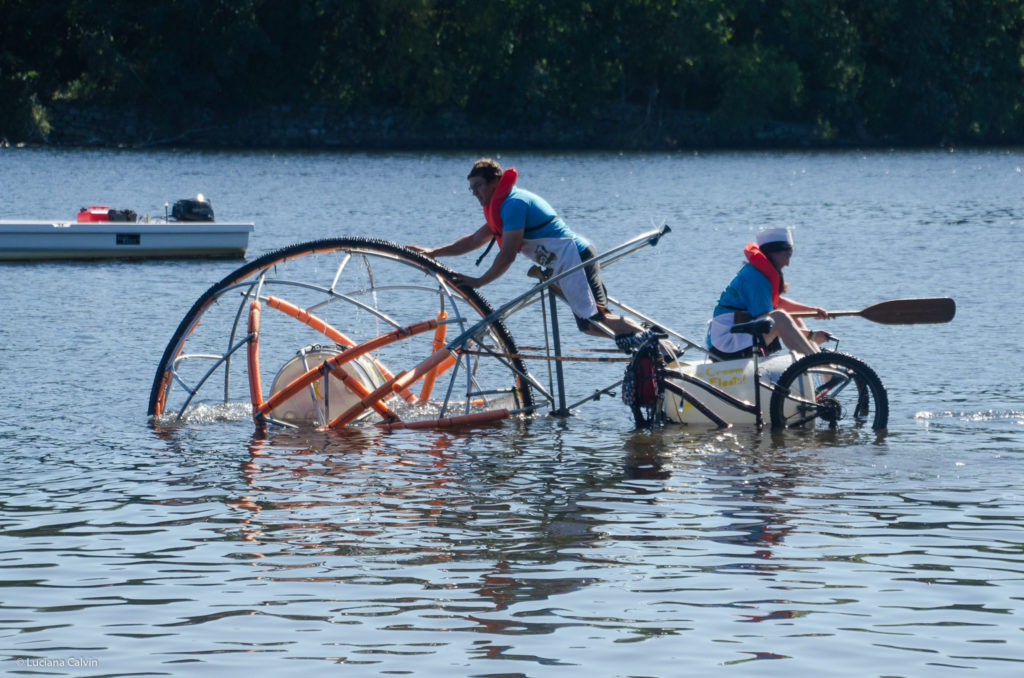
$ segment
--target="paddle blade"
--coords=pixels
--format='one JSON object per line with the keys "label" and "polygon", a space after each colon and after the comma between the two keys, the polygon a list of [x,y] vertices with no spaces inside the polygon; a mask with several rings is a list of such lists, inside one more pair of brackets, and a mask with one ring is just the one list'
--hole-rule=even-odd
{"label": "paddle blade", "polygon": [[914,298],[892,300],[876,303],[862,310],[859,315],[871,321],[883,324],[922,324],[945,323],[952,320],[956,310],[955,301],[951,298]]}

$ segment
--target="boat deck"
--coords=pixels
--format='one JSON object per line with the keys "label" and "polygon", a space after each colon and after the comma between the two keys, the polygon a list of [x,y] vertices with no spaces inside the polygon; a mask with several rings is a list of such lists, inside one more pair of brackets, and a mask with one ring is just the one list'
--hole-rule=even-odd
{"label": "boat deck", "polygon": [[88,222],[66,221],[0,220],[0,261],[63,259],[186,257],[244,257],[250,234],[254,229],[254,224],[238,222]]}

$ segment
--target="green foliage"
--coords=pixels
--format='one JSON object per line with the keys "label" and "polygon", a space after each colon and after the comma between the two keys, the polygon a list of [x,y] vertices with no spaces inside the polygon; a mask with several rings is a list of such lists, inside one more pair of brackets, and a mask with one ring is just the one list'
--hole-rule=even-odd
{"label": "green foliage", "polygon": [[41,129],[33,122],[41,117],[38,108],[39,99],[48,100],[46,94],[56,91],[68,76],[68,49],[59,39],[68,29],[64,12],[57,6],[32,0],[0,0],[0,75],[0,138],[26,139],[45,133],[45,127]]}
{"label": "green foliage", "polygon": [[625,109],[649,127],[668,114],[705,114],[727,133],[771,120],[808,125],[826,139],[852,138],[886,143],[1019,142],[1024,138],[1024,0],[47,0],[0,0],[0,135],[20,139],[45,137],[46,107],[61,99],[86,105],[127,105],[180,126],[202,114],[235,116],[270,106],[334,105],[353,110],[396,109],[428,116],[460,112],[481,126],[530,125],[587,126]]}
{"label": "green foliage", "polygon": [[796,63],[774,49],[754,45],[733,50],[723,74],[723,91],[721,100],[716,109],[716,119],[728,127],[741,125],[744,121],[777,119],[799,109],[802,100],[803,86],[801,73]]}

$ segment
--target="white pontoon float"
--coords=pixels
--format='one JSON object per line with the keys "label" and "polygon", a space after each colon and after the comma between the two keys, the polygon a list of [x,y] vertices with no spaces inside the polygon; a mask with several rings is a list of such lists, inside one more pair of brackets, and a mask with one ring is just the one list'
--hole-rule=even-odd
{"label": "white pontoon float", "polygon": [[70,259],[185,257],[244,257],[254,224],[239,222],[214,222],[212,205],[201,193],[194,198],[175,201],[173,214],[166,203],[163,217],[139,216],[133,210],[94,205],[81,208],[74,220],[0,220],[0,261]]}
{"label": "white pontoon float", "polygon": [[0,260],[12,261],[18,260],[181,257],[244,257],[255,224],[236,222],[178,222],[168,221],[147,223],[50,221],[0,220]]}

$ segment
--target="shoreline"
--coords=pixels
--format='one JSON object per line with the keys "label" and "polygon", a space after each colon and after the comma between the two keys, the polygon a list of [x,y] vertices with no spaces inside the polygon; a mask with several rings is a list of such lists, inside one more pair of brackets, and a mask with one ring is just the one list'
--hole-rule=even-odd
{"label": "shoreline", "polygon": [[[831,135],[828,139],[814,125],[775,121],[760,121],[727,128],[706,114],[682,111],[648,111],[640,107],[612,106],[585,122],[549,119],[510,125],[503,122],[482,123],[464,113],[451,112],[428,115],[395,109],[369,109],[354,111],[318,104],[300,108],[288,105],[268,106],[258,110],[227,114],[198,109],[190,112],[187,119],[161,120],[155,113],[135,108],[58,102],[46,108],[44,122],[28,140],[3,140],[4,145],[35,145],[55,147],[237,149],[354,150],[410,150],[465,149],[666,151],[711,150],[847,150],[857,148],[921,147],[890,139],[873,139],[863,133],[852,136]],[[1011,146],[1021,142],[972,140],[965,142],[945,142],[927,146],[934,149],[952,146]]]}

